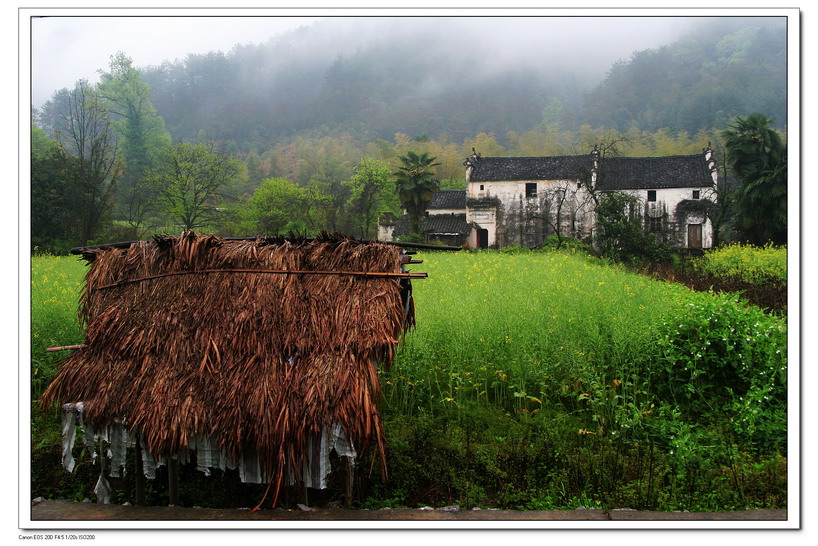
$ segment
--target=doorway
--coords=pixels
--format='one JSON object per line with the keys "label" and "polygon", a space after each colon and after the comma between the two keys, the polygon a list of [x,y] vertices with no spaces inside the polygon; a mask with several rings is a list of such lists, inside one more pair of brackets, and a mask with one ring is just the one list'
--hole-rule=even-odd
{"label": "doorway", "polygon": [[477,248],[482,249],[488,249],[488,230],[481,228],[477,230]]}
{"label": "doorway", "polygon": [[688,224],[688,248],[702,248],[702,224]]}

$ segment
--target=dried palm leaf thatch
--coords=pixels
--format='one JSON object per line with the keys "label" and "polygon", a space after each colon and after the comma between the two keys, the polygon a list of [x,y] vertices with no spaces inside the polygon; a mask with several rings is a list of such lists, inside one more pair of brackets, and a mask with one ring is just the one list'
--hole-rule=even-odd
{"label": "dried palm leaf thatch", "polygon": [[[401,248],[381,243],[365,243],[340,236],[325,236],[310,240],[277,239],[229,240],[187,232],[177,237],[165,236],[132,244],[127,249],[99,248],[84,255],[91,262],[80,303],[80,318],[86,324],[84,345],[63,361],[57,376],[41,398],[44,405],[84,402],[85,419],[101,427],[123,419],[140,437],[147,452],[158,460],[180,453],[197,434],[208,435],[235,460],[251,450],[259,459],[263,477],[278,481],[287,468],[302,465],[311,438],[337,423],[359,450],[377,445],[384,473],[383,434],[378,405],[380,394],[377,366],[389,366],[405,328],[413,322],[412,306],[401,298],[407,279],[330,275],[213,272],[199,275],[192,272],[216,269],[322,271],[401,272]],[[116,282],[184,271],[192,274],[158,277],[101,289]]]}

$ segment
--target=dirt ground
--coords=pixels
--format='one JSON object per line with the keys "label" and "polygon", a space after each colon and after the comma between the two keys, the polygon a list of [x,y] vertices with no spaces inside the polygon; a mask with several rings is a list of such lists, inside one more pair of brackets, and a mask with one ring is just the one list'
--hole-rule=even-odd
{"label": "dirt ground", "polygon": [[374,511],[333,509],[261,510],[254,512],[238,509],[225,509],[185,508],[172,506],[162,507],[148,507],[98,504],[69,501],[43,501],[31,507],[31,520],[39,522],[82,521],[226,521],[239,522],[284,521],[302,522],[311,521],[412,521],[504,522],[511,521],[616,521],[623,522],[656,521],[681,522],[712,521],[782,522],[788,519],[787,510],[753,510],[733,512],[647,512],[624,509],[616,510],[585,509],[554,511],[462,510],[453,507],[446,509],[387,509]]}

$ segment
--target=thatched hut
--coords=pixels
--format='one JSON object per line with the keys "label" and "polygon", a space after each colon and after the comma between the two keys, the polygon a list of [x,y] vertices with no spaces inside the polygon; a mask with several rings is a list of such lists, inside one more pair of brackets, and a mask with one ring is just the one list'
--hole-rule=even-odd
{"label": "thatched hut", "polygon": [[41,398],[44,405],[62,404],[65,412],[65,466],[72,467],[73,425],[85,426],[86,438],[103,437],[111,446],[113,476],[118,474],[127,446],[140,446],[145,474],[151,476],[155,465],[174,460],[186,461],[195,452],[199,470],[239,468],[243,482],[272,484],[274,500],[283,484],[298,483],[317,488],[325,486],[330,451],[353,459],[359,451],[375,446],[385,471],[383,430],[378,406],[380,391],[377,367],[391,364],[396,346],[414,318],[410,279],[426,274],[405,272],[408,257],[399,246],[335,236],[298,240],[279,238],[232,240],[190,233],[81,251],[90,265],[78,312],[85,327],[85,342],[63,361],[57,376]]}

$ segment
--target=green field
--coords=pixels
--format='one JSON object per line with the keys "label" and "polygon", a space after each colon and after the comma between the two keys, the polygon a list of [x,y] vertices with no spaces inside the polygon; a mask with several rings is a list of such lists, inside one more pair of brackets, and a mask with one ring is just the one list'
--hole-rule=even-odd
{"label": "green field", "polygon": [[[389,478],[369,474],[369,460],[360,461],[366,476],[358,485],[358,505],[365,507],[436,505],[450,504],[525,509],[589,507],[708,510],[786,507],[786,321],[748,305],[735,296],[693,292],[677,284],[656,281],[609,265],[580,253],[536,252],[424,252],[414,270],[428,272],[428,278],[413,282],[417,325],[407,336],[391,369],[381,371]],[[82,342],[75,312],[84,266],[74,258],[37,257],[32,260],[32,390],[36,398],[53,375],[56,357],[43,348]],[[35,477],[35,487],[56,495],[53,483],[59,469],[59,423],[53,415],[35,416],[35,457],[58,470]],[[187,489],[189,504],[219,506],[228,495],[215,495],[202,477],[202,484]],[[92,497],[93,481],[79,483],[60,484],[65,495]],[[162,488],[156,484],[154,501],[162,503]],[[203,500],[196,490],[211,490],[210,498]]]}

